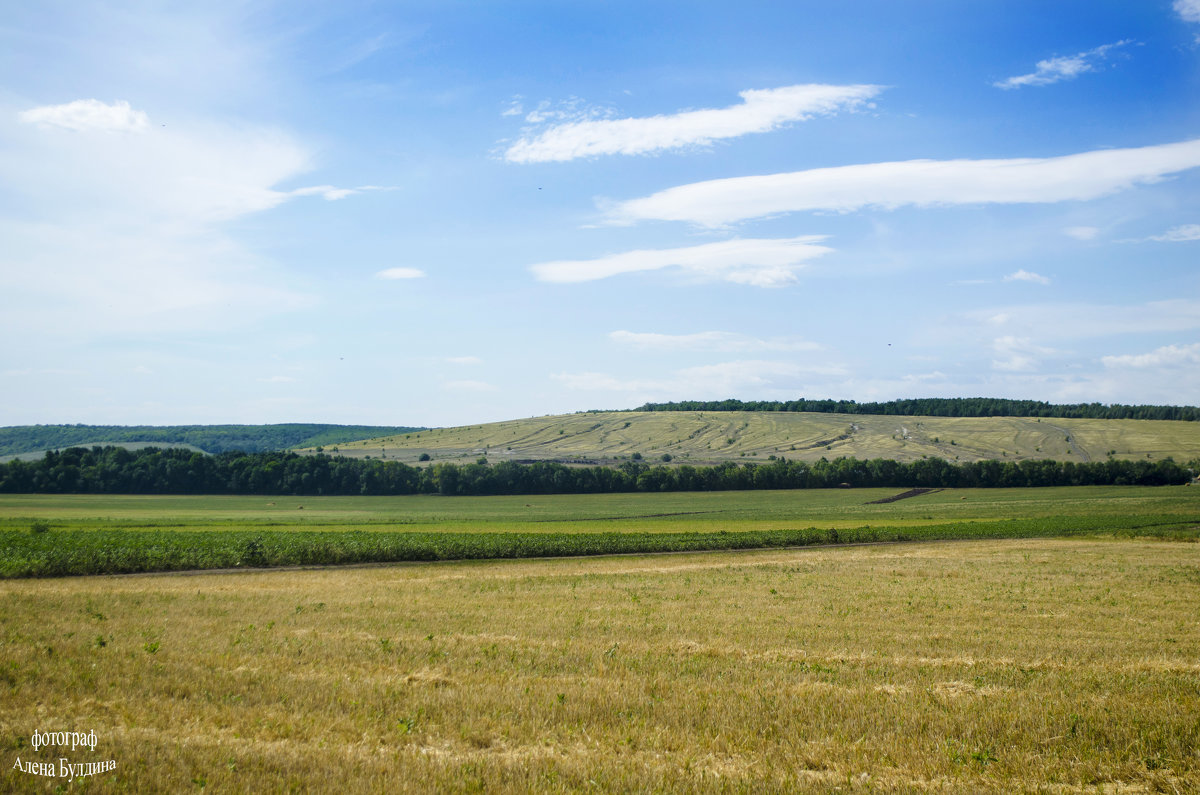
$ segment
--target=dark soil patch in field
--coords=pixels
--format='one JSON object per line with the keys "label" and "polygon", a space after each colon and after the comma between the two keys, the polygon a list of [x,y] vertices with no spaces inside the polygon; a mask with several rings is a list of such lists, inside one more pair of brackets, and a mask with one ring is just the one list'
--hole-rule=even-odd
{"label": "dark soil patch in field", "polygon": [[895,502],[901,500],[926,494],[939,492],[945,490],[938,488],[914,488],[896,495],[868,502],[863,504],[883,504]]}

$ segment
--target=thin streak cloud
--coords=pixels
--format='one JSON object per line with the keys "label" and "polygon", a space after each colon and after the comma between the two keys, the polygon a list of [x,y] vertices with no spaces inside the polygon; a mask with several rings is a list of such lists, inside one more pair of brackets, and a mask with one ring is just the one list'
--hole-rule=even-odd
{"label": "thin streak cloud", "polygon": [[636,155],[710,144],[715,141],[774,130],[787,123],[857,108],[881,92],[883,87],[874,85],[836,85],[804,84],[771,89],[741,91],[742,104],[719,109],[704,109],[650,117],[577,121],[553,126],[535,135],[523,137],[507,149],[504,156],[507,161],[517,163],[562,162],[580,158],[615,154]]}
{"label": "thin streak cloud", "polygon": [[830,253],[832,249],[819,245],[824,236],[803,236],[789,239],[736,239],[682,248],[653,250],[636,250],[589,260],[562,260],[531,265],[530,269],[539,281],[566,283],[592,281],[621,274],[676,267],[706,280],[724,281],[761,287],[780,287],[796,281],[796,274],[808,260]]}
{"label": "thin streak cloud", "polygon": [[1095,63],[1106,57],[1110,50],[1130,44],[1131,40],[1122,40],[1069,56],[1060,56],[1040,61],[1036,65],[1036,70],[1031,73],[1012,77],[993,83],[995,87],[1008,90],[1025,86],[1036,86],[1047,85],[1074,78],[1083,73],[1095,71]]}
{"label": "thin streak cloud", "polygon": [[60,128],[78,132],[91,131],[120,132],[143,132],[149,127],[148,117],[145,112],[133,109],[128,101],[119,100],[110,105],[95,99],[82,99],[63,104],[35,107],[18,113],[18,120],[24,123],[53,128]]}
{"label": "thin streak cloud", "polygon": [[793,338],[778,338],[762,339],[743,334],[721,331],[709,331],[676,335],[619,330],[610,333],[609,338],[615,342],[641,350],[670,352],[687,351],[742,352],[767,351],[805,351],[818,350],[821,346],[814,342]]}
{"label": "thin streak cloud", "polygon": [[422,278],[426,275],[424,271],[420,269],[411,267],[395,267],[382,270],[376,273],[377,278],[388,280],[401,280]]}
{"label": "thin streak cloud", "polygon": [[1050,284],[1050,279],[1039,274],[1021,269],[1011,274],[1006,276],[1002,279],[1007,282],[1014,281],[1022,281],[1045,285]]}
{"label": "thin streak cloud", "polygon": [[1192,366],[1200,364],[1200,342],[1188,345],[1168,345],[1145,354],[1104,356],[1101,361],[1106,368],[1136,368],[1141,369],[1182,366]]}
{"label": "thin streak cloud", "polygon": [[867,208],[890,210],[905,206],[929,207],[938,205],[1048,203],[1091,200],[1139,185],[1157,182],[1170,175],[1200,166],[1200,138],[1176,143],[1135,148],[1100,150],[1049,158],[918,160],[872,163],[766,175],[711,180],[678,186],[641,198],[618,203],[607,213],[608,221],[622,225],[645,220],[674,220],[715,227],[750,219],[793,212],[814,211],[850,212]]}
{"label": "thin streak cloud", "polygon": [[1149,237],[1148,240],[1158,242],[1186,242],[1200,240],[1200,224],[1186,224],[1169,229],[1164,234]]}

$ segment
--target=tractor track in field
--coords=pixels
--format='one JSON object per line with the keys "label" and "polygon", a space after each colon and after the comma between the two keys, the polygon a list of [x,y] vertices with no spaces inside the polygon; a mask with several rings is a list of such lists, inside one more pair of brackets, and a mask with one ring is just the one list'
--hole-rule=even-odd
{"label": "tractor track in field", "polygon": [[1068,430],[1056,425],[1046,423],[1050,427],[1063,434],[1071,448],[1072,454],[1078,456],[1081,461],[1085,463],[1092,461],[1090,455],[1081,447],[1076,443],[1074,435]]}

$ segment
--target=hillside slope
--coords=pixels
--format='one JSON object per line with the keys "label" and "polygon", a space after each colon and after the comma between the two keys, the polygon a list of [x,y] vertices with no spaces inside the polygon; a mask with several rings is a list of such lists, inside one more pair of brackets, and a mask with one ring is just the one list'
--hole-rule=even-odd
{"label": "hillside slope", "polygon": [[413,462],[426,453],[433,461],[485,457],[494,462],[505,460],[549,460],[585,463],[613,463],[639,453],[646,461],[659,461],[668,454],[675,463],[710,464],[726,461],[767,460],[772,456],[811,461],[824,457],[888,458],[906,462],[927,456],[963,461],[990,459],[1046,459],[1082,461],[1101,460],[1108,456],[1157,460],[1170,456],[1181,462],[1200,457],[1200,423],[1171,421],[1020,418],[997,417],[971,418],[861,415],[853,416],[820,413],[659,411],[651,412],[600,412],[531,418],[503,422],[405,433],[338,445],[335,454],[357,457],[377,457]]}
{"label": "hillside slope", "polygon": [[402,426],[357,426],[297,423],[293,424],[249,425],[127,426],[64,425],[44,425],[0,427],[0,456],[23,457],[65,447],[115,444],[138,447],[146,444],[190,447],[214,454],[227,451],[264,452],[299,447],[335,444],[393,433],[403,433],[415,429]]}

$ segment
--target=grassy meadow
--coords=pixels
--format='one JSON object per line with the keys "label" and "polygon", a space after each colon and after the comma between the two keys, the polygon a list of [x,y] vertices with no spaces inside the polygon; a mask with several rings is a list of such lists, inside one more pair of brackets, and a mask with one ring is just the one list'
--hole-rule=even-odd
{"label": "grassy meadow", "polygon": [[849,415],[802,412],[595,412],[541,417],[477,425],[426,430],[335,445],[337,455],[384,458],[413,463],[426,454],[433,460],[472,460],[482,455],[492,461],[537,459],[608,463],[639,454],[652,463],[669,454],[675,463],[710,464],[730,460],[767,460],[772,455],[808,461],[839,456],[910,461],[926,456],[963,461],[1044,459],[1083,462],[1115,457],[1160,460],[1169,456],[1182,463],[1200,457],[1200,422],[993,417],[973,418]]}
{"label": "grassy meadow", "polygon": [[60,528],[213,529],[276,527],[292,530],[341,529],[383,530],[568,532],[590,530],[609,524],[620,530],[696,530],[775,529],[798,526],[851,527],[866,524],[923,524],[933,521],[968,521],[1061,516],[1086,517],[1146,514],[1200,515],[1200,487],[1090,486],[1086,487],[939,490],[891,503],[876,502],[903,492],[901,488],[788,490],[457,497],[426,495],[363,497],[295,497],[162,495],[66,495],[0,494],[0,530],[26,529],[31,521],[41,520]]}
{"label": "grassy meadow", "polygon": [[1120,532],[1133,535],[1194,537],[1200,510],[1200,489],[1188,487],[1092,487],[1045,489],[946,490],[881,504],[898,490],[878,489],[499,497],[444,497],[432,496],[329,498],[195,497],[84,495],[0,495],[0,577],[16,577],[456,559],[509,558],[802,546],[833,543],[974,538],[1022,538]]}
{"label": "grassy meadow", "polygon": [[[1200,544],[1112,538],[1007,540],[602,558],[414,564],[361,568],[0,581],[0,741],[4,746],[3,789],[11,791],[379,791],[964,792],[1193,792],[1200,789]],[[114,760],[116,769],[73,784],[12,769],[16,759],[52,761],[61,756],[76,762]],[[31,749],[33,731],[95,731],[96,750]]]}

